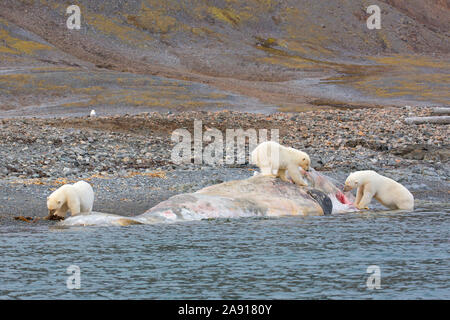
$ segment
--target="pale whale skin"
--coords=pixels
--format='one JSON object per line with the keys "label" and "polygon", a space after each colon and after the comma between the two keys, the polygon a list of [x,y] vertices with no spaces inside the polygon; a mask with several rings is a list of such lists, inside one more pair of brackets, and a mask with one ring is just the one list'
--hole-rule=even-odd
{"label": "pale whale skin", "polygon": [[[337,199],[333,196],[341,191],[326,178],[313,170],[306,177],[311,187],[301,187],[289,182],[284,182],[276,177],[259,175],[243,180],[236,180],[206,187],[194,193],[176,195],[158,204],[140,215],[133,217],[128,217],[111,214],[93,212],[90,216],[71,217],[59,223],[64,226],[85,225],[119,225],[163,223],[194,220],[221,218],[254,217],[261,216],[267,217],[325,215],[327,210],[317,198],[317,194],[323,194],[322,199],[326,199],[330,196],[333,206],[332,213],[342,213],[356,210],[351,204],[347,205],[342,204],[336,205]],[[331,206],[329,210],[331,214]]]}

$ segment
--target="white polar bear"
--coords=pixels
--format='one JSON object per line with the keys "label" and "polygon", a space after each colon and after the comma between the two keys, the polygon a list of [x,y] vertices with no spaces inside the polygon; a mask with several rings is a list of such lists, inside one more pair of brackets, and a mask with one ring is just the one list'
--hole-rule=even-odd
{"label": "white polar bear", "polygon": [[298,185],[303,186],[307,186],[307,183],[303,180],[298,167],[302,167],[306,171],[308,171],[310,166],[310,157],[304,152],[291,148],[285,147],[273,141],[267,141],[258,145],[251,154],[251,163],[259,167],[261,170],[262,175],[274,175],[281,178],[284,181],[289,181],[286,175],[286,171],[288,171],[289,177]]}
{"label": "white polar bear", "polygon": [[399,183],[391,179],[381,175],[374,171],[370,170],[353,172],[346,178],[344,190],[345,192],[357,188],[357,196],[355,202],[356,207],[360,209],[366,208],[373,197],[385,206],[391,209],[410,210],[414,210],[414,197],[409,191],[409,190]]}
{"label": "white polar bear", "polygon": [[64,217],[69,210],[72,216],[80,214],[86,214],[92,211],[94,200],[94,193],[90,184],[84,181],[80,181],[73,184],[67,184],[62,186],[53,192],[47,199],[47,205],[49,212],[49,217],[55,216]]}

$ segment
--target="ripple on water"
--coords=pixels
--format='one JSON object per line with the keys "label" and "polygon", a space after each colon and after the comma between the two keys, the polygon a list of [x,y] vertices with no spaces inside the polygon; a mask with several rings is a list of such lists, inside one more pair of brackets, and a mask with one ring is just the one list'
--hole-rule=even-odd
{"label": "ripple on water", "polygon": [[[449,240],[450,221],[447,206],[439,208],[423,208],[410,213],[373,212],[322,217],[250,218],[207,220],[173,224],[141,225],[126,227],[98,227],[59,229],[50,229],[46,226],[20,225],[0,227],[1,276],[0,298],[125,299],[154,298],[164,299],[199,298],[285,299],[362,298],[403,299],[430,298],[449,299]],[[366,286],[367,275],[366,270],[369,265],[378,265],[381,269],[381,290],[368,290]],[[81,290],[68,290],[66,286],[68,265],[78,265],[81,270]]]}

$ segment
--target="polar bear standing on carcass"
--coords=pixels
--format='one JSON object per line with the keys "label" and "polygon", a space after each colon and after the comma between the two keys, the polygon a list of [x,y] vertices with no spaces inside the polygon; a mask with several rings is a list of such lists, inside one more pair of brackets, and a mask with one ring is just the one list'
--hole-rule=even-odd
{"label": "polar bear standing on carcass", "polygon": [[410,210],[414,210],[414,198],[407,188],[395,181],[391,179],[381,175],[374,171],[370,170],[365,170],[352,173],[346,178],[344,190],[345,192],[357,188],[357,195],[355,205],[360,209],[365,209],[374,197],[377,200],[385,206],[391,209]]}
{"label": "polar bear standing on carcass", "polygon": [[290,178],[298,185],[303,186],[307,186],[307,183],[303,180],[298,167],[302,168],[306,171],[308,171],[310,166],[310,157],[304,152],[291,148],[285,147],[273,141],[267,141],[258,145],[251,154],[251,163],[259,167],[261,170],[262,175],[274,175],[281,178],[284,181],[289,181],[286,176],[286,170],[288,173]]}

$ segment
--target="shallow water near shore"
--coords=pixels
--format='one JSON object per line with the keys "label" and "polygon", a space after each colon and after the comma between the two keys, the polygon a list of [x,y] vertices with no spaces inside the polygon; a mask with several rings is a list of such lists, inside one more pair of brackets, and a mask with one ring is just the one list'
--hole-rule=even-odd
{"label": "shallow water near shore", "polygon": [[[448,204],[431,205],[423,202],[413,213],[374,212],[316,217],[252,218],[203,220],[182,223],[117,227],[78,227],[62,229],[40,224],[18,224],[0,227],[0,269],[2,273],[0,288],[0,298],[5,299],[259,299],[450,299],[449,253],[448,246],[450,223]],[[70,265],[79,265],[81,273],[81,289],[71,291],[66,287],[67,269]],[[366,271],[371,264],[381,268],[381,289],[369,290],[366,285],[369,275]]]}

